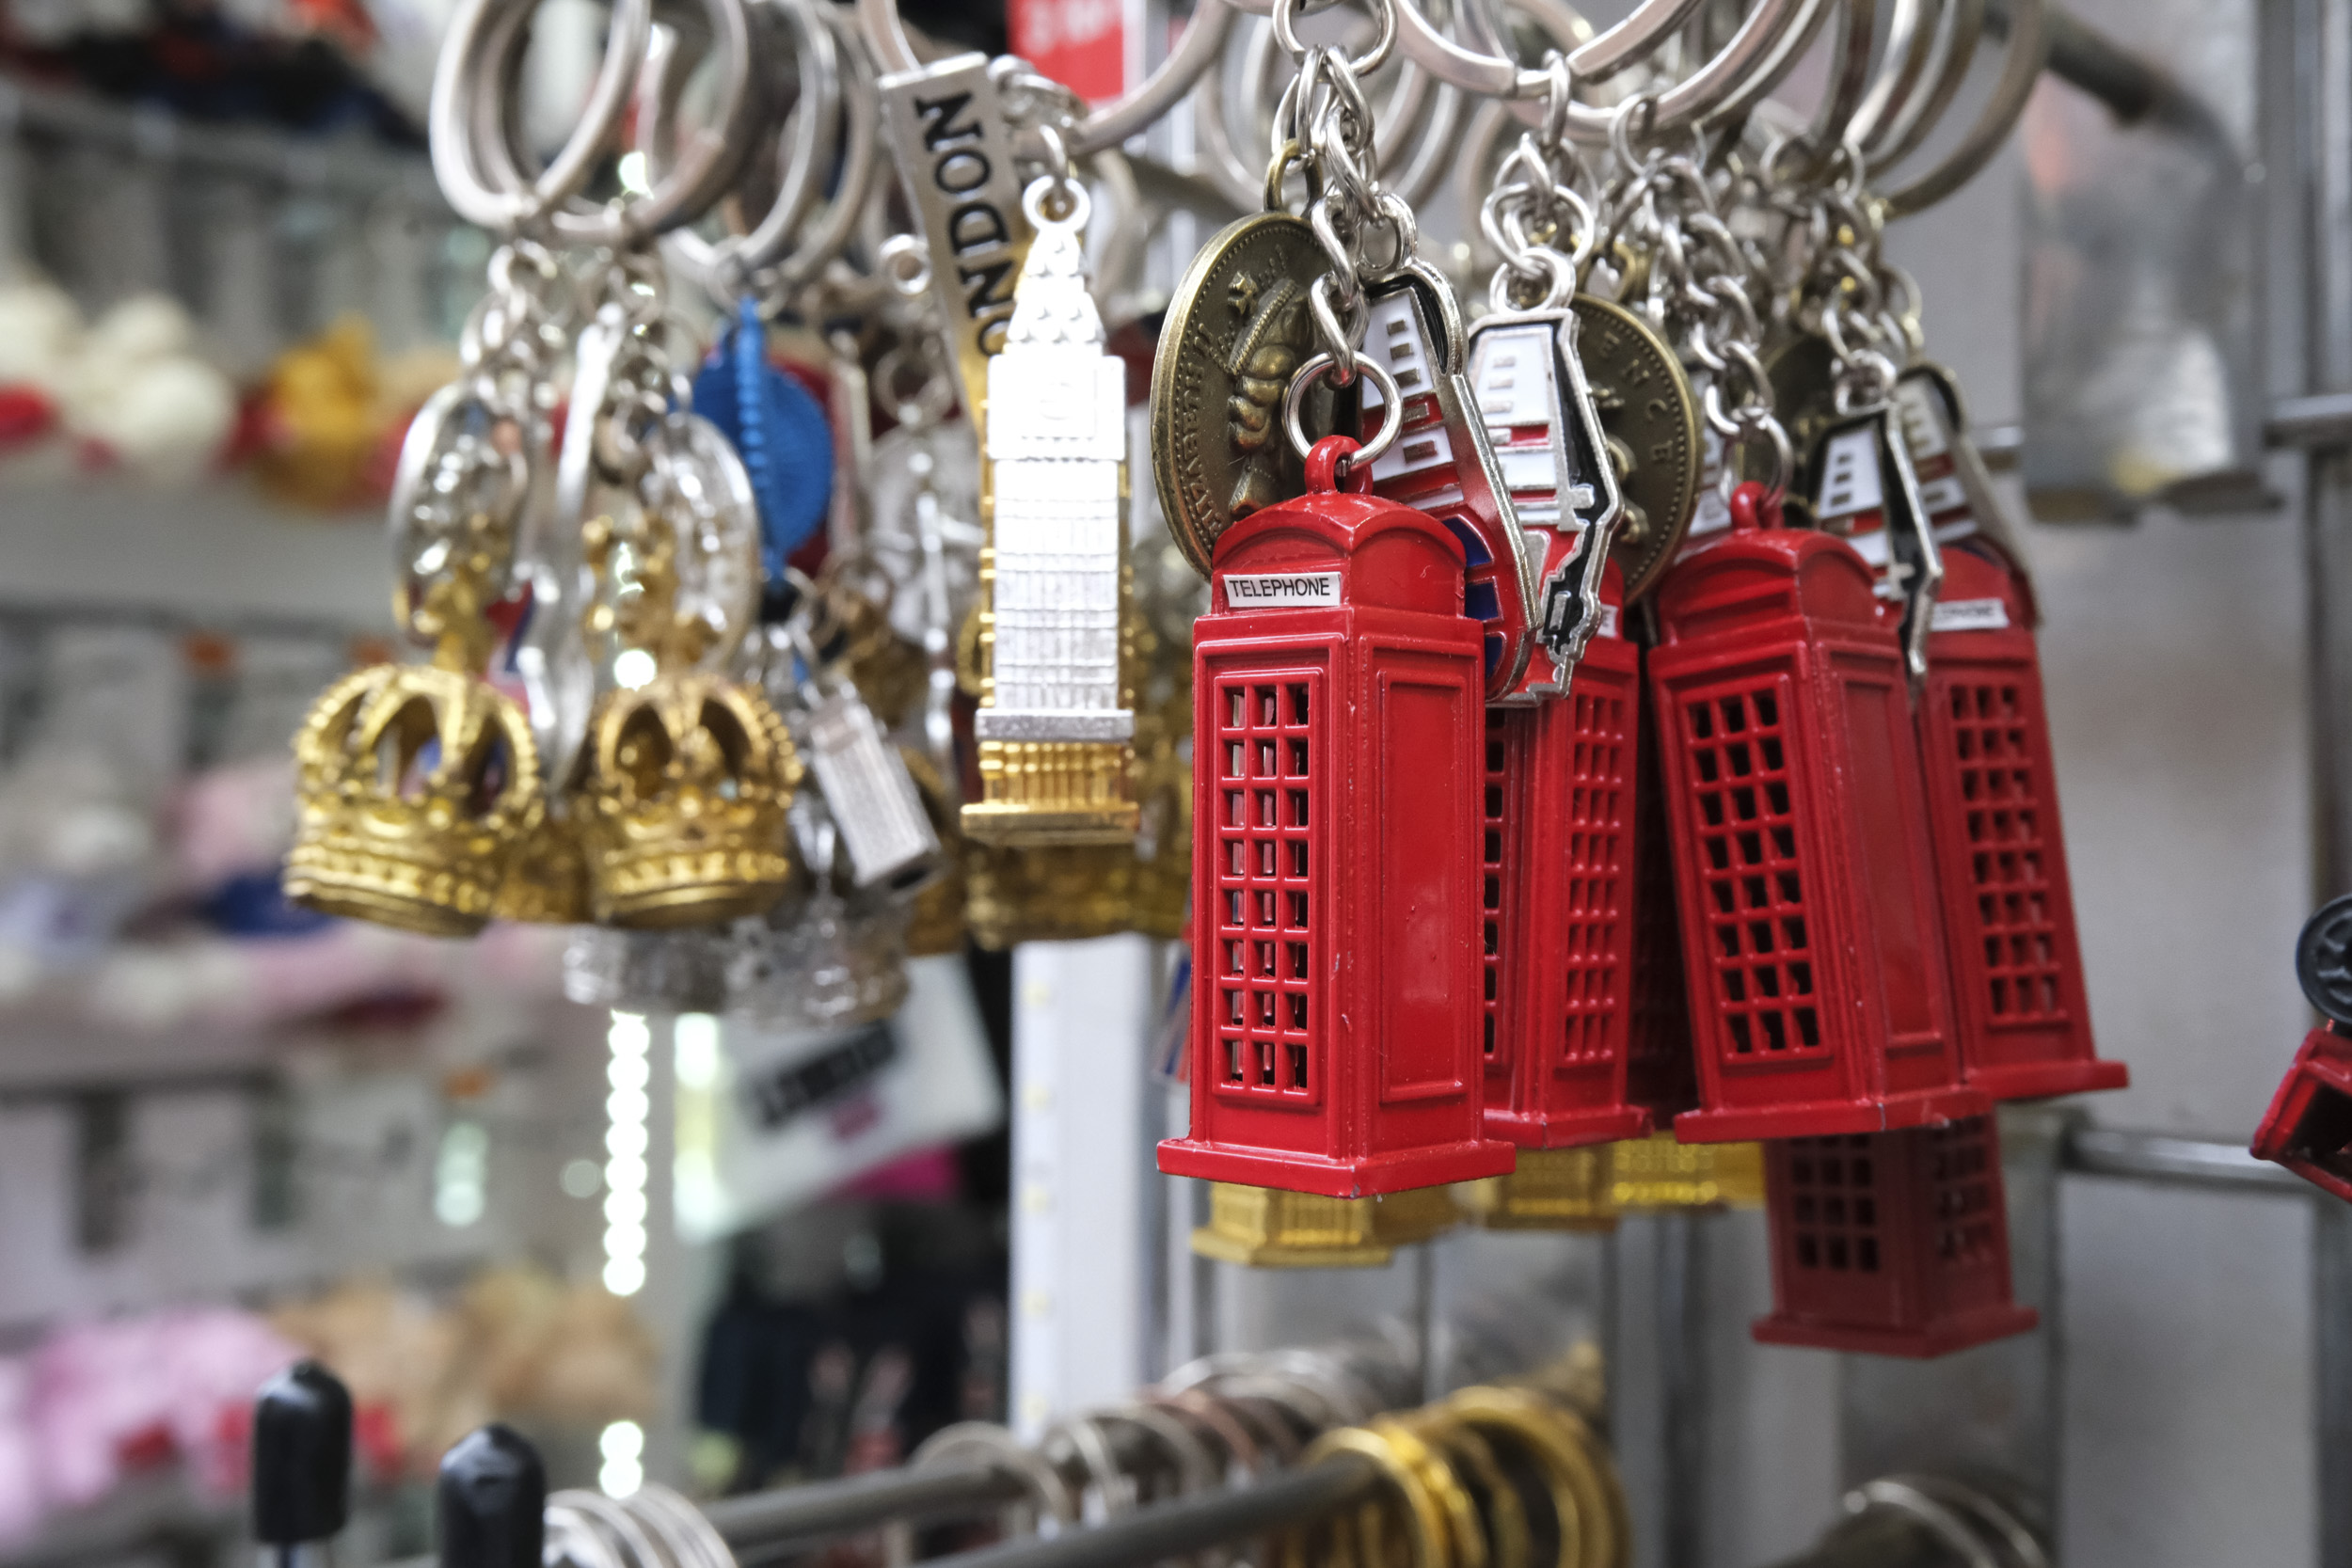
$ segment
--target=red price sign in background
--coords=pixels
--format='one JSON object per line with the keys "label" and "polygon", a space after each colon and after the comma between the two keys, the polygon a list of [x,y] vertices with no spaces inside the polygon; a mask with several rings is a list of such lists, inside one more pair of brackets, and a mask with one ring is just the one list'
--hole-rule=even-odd
{"label": "red price sign in background", "polygon": [[1115,98],[1127,86],[1129,37],[1139,26],[1141,7],[1133,0],[1010,0],[1008,17],[1012,52],[1093,103]]}

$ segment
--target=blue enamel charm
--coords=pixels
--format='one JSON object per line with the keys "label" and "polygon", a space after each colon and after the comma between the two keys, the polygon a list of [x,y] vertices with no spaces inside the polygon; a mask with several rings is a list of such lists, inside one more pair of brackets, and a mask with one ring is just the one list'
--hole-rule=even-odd
{"label": "blue enamel charm", "polygon": [[748,472],[762,521],[763,565],[771,584],[783,583],[786,560],[817,534],[828,513],[834,474],[834,449],[831,430],[818,400],[792,376],[771,364],[765,353],[766,333],[755,301],[742,301],[737,325],[714,348],[695,378],[692,391],[694,410],[716,424],[737,447]]}

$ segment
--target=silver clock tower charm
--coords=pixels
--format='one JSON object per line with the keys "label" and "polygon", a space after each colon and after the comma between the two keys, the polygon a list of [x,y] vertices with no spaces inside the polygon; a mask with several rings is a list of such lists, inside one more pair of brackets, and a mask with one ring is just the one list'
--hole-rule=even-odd
{"label": "silver clock tower charm", "polygon": [[[1081,237],[1089,210],[1082,187],[1047,179],[1033,183],[1023,203],[1037,231],[1016,289],[1014,309],[1002,350],[989,361],[986,432],[991,547],[984,558],[982,646],[986,682],[975,722],[984,793],[962,813],[967,833],[1000,843],[1102,843],[1132,838],[1137,816],[1131,777],[1134,717],[1121,678],[1121,622],[1125,602],[1125,367],[1104,349],[1104,332],[1084,278]],[[1043,211],[1048,192],[1058,192],[1069,206],[1057,219]]]}

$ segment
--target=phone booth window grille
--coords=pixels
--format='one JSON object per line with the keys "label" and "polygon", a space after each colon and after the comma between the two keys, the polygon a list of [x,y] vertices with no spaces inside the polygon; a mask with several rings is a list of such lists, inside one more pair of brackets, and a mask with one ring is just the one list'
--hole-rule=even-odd
{"label": "phone booth window grille", "polygon": [[1566,985],[1560,1028],[1560,1060],[1571,1068],[1613,1061],[1622,1050],[1629,968],[1620,938],[1629,914],[1630,853],[1631,672],[1618,672],[1593,660],[1581,672],[1570,697],[1575,742],[1567,751],[1571,776],[1568,877],[1569,939],[1560,957]]}
{"label": "phone booth window grille", "polygon": [[1707,950],[1731,1052],[1740,1058],[1781,1058],[1820,1053],[1823,1045],[1807,921],[1806,890],[1799,862],[1783,716],[1788,710],[1788,679],[1777,676],[1709,689],[1679,704],[1689,764],[1697,784],[1692,798],[1697,816],[1704,925],[1710,938]]}
{"label": "phone booth window grille", "polygon": [[1313,908],[1318,868],[1311,833],[1315,726],[1322,710],[1322,671],[1308,670],[1217,680],[1214,691],[1221,810],[1217,870],[1220,958],[1220,1086],[1263,1094],[1309,1094],[1314,1088],[1311,1029],[1311,978],[1317,972]]}
{"label": "phone booth window grille", "polygon": [[2030,1329],[2038,1315],[2013,1303],[1997,1133],[1990,1116],[1977,1116],[1940,1125],[1890,1132],[1794,1138],[1767,1144],[1768,1212],[1772,1234],[1774,1311],[1754,1326],[1758,1340],[1873,1354],[1931,1356]]}

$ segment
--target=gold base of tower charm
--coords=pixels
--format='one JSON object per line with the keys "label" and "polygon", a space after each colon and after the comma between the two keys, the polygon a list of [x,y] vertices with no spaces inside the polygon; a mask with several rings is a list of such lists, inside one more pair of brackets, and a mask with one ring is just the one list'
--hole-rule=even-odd
{"label": "gold base of tower charm", "polygon": [[1015,848],[966,840],[963,864],[967,895],[964,914],[971,940],[982,949],[1001,952],[1026,941],[1086,941],[1127,930],[1136,862],[1132,847],[1124,843]]}
{"label": "gold base of tower charm", "polygon": [[1755,1143],[1679,1144],[1670,1132],[1612,1145],[1613,1198],[1622,1212],[1719,1207],[1762,1208],[1765,1198],[1762,1146]]}
{"label": "gold base of tower charm", "polygon": [[1125,743],[1087,741],[982,741],[977,745],[983,799],[961,808],[961,826],[966,836],[1009,847],[1130,843],[1140,816],[1132,790],[1132,752]]}
{"label": "gold base of tower charm", "polygon": [[536,746],[519,707],[480,678],[457,670],[384,664],[345,675],[318,698],[294,739],[299,818],[296,842],[287,859],[282,886],[289,899],[323,912],[433,936],[470,936],[485,924],[517,841],[542,809]]}
{"label": "gold base of tower charm", "polygon": [[787,849],[787,815],[803,768],[782,721],[762,695],[721,677],[691,673],[659,675],[640,689],[611,692],[598,701],[571,795],[571,812],[586,853],[592,911],[601,924],[642,929],[710,925],[766,911],[787,892],[793,867]]}
{"label": "gold base of tower charm", "polygon": [[1605,1232],[1614,1228],[1619,1215],[1614,1199],[1611,1145],[1518,1151],[1517,1169],[1511,1174],[1458,1184],[1454,1190],[1457,1201],[1479,1227],[1491,1229],[1555,1230]]}
{"label": "gold base of tower charm", "polygon": [[1256,1267],[1321,1268],[1378,1267],[1391,1261],[1395,1246],[1422,1243],[1454,1227],[1460,1218],[1445,1188],[1418,1189],[1373,1197],[1344,1198],[1219,1182],[1211,1184],[1211,1223],[1193,1231],[1190,1243],[1194,1253],[1213,1259]]}

